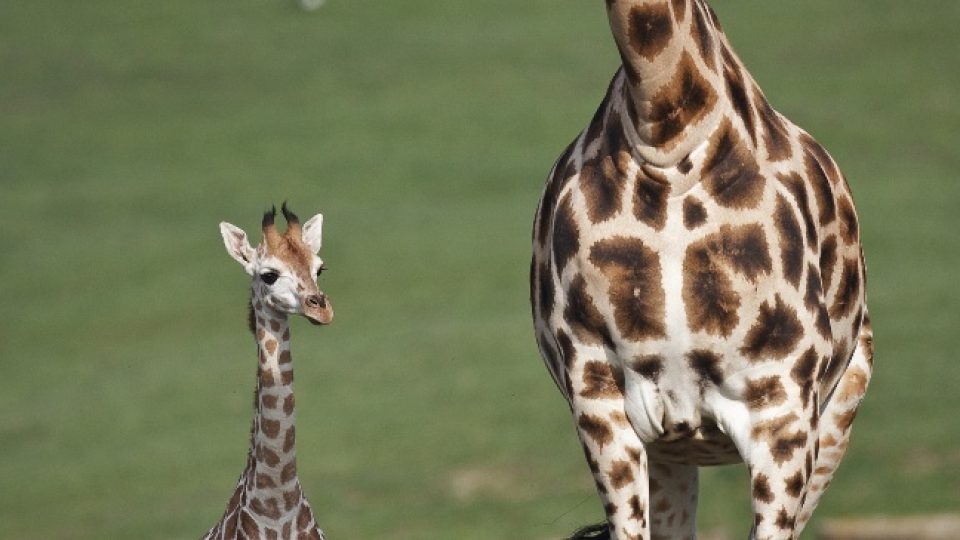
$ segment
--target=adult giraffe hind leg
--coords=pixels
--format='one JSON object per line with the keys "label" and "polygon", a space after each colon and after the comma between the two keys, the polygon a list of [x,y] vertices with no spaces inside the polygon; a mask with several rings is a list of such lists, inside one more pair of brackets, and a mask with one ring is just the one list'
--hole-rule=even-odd
{"label": "adult giraffe hind leg", "polygon": [[691,540],[696,538],[696,514],[698,491],[698,466],[651,462],[649,469],[650,498],[651,504],[651,539],[656,540]]}
{"label": "adult giraffe hind leg", "polygon": [[865,315],[860,330],[857,347],[832,396],[823,408],[820,419],[819,452],[814,470],[808,482],[808,490],[796,524],[797,536],[801,532],[820,501],[846,451],[852,424],[866,391],[872,373],[873,357],[873,337],[869,318]]}

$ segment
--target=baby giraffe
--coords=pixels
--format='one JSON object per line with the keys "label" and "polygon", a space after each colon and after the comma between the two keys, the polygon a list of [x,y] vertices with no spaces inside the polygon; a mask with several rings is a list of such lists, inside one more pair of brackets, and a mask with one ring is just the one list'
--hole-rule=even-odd
{"label": "baby giraffe", "polygon": [[249,244],[246,233],[238,227],[224,222],[219,225],[228,253],[241,264],[252,278],[249,323],[258,347],[258,364],[255,403],[256,411],[251,430],[251,444],[245,469],[222,518],[203,538],[219,540],[248,539],[324,539],[298,480],[295,455],[293,372],[290,350],[288,314],[300,314],[313,324],[324,325],[331,323],[333,310],[325,295],[318,289],[316,278],[324,269],[323,262],[317,255],[321,242],[322,215],[316,215],[301,226],[297,217],[283,204],[282,211],[287,223],[287,231],[281,235],[274,226],[275,208],[265,213],[262,223],[263,240],[255,249]]}

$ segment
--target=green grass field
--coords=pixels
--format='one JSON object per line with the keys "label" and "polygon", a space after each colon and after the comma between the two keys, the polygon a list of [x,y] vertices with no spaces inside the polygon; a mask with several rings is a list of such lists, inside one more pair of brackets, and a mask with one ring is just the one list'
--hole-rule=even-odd
{"label": "green grass field", "polygon": [[[530,226],[545,174],[564,146],[589,120],[618,61],[600,1],[494,0],[484,2],[333,0],[317,12],[301,12],[292,0],[7,2],[0,9],[0,476],[0,539],[194,539],[219,518],[245,460],[255,367],[253,344],[244,326],[247,277],[225,253],[216,224],[225,219],[255,232],[261,210],[286,198],[302,216],[325,212],[324,287],[338,311],[334,326],[318,330],[299,320],[294,324],[301,480],[330,539],[555,539],[602,514],[567,411],[536,352],[526,298]],[[869,292],[878,352],[876,377],[855,427],[851,449],[817,515],[909,514],[960,509],[960,367],[953,340],[960,325],[957,144],[960,127],[960,4],[949,0],[757,2],[714,2],[729,36],[775,106],[824,142],[844,169],[857,197],[870,273]],[[702,472],[700,527],[745,537],[750,519],[745,471],[732,466]]]}

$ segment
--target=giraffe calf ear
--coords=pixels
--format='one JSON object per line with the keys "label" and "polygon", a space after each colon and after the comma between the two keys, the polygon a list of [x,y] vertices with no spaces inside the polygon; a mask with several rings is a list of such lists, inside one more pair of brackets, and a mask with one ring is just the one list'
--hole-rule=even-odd
{"label": "giraffe calf ear", "polygon": [[312,250],[315,253],[319,251],[322,243],[322,232],[323,214],[317,214],[304,223],[302,227],[302,241],[309,246]]}
{"label": "giraffe calf ear", "polygon": [[246,233],[241,229],[229,223],[221,222],[220,228],[224,243],[228,253],[243,266],[247,273],[252,275],[255,251],[250,245]]}

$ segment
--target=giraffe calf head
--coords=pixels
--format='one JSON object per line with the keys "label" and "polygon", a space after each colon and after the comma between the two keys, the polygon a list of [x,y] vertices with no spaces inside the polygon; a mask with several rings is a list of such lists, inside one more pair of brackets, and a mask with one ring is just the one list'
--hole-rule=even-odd
{"label": "giraffe calf head", "polygon": [[234,259],[238,261],[252,278],[252,294],[251,305],[261,304],[278,314],[301,314],[313,324],[329,324],[333,317],[333,309],[325,294],[319,290],[316,280],[325,268],[322,260],[317,254],[321,246],[322,214],[318,214],[301,225],[299,219],[284,203],[281,210],[287,222],[287,229],[282,235],[275,227],[276,208],[272,208],[264,214],[262,222],[263,239],[256,248],[251,247],[245,231],[231,224],[222,221],[220,228],[227,251]]}

